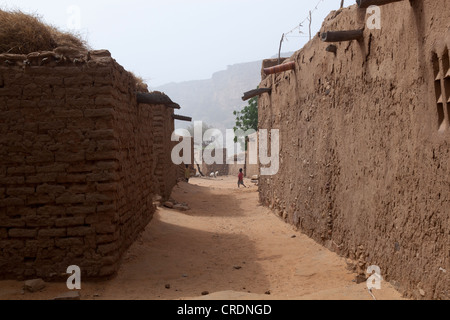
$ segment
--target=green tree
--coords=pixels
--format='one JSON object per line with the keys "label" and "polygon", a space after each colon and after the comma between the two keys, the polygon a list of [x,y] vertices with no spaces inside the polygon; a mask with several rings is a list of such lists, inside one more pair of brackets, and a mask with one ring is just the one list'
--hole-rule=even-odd
{"label": "green tree", "polygon": [[[258,97],[255,97],[249,100],[249,104],[240,111],[235,111],[233,113],[236,117],[236,126],[234,127],[234,131],[241,130],[244,132],[251,130],[258,131]],[[248,146],[247,141],[239,141],[244,149],[246,151]],[[238,142],[238,138],[236,137],[234,142]]]}

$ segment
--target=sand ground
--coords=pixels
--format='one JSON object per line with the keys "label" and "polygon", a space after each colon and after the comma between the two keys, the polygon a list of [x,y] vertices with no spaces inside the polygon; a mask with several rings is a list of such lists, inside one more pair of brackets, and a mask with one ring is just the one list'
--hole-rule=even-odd
{"label": "sand ground", "polygon": [[[174,190],[173,197],[177,202],[189,204],[191,211],[180,212],[160,207],[154,218],[139,239],[128,251],[124,258],[117,276],[111,280],[98,282],[82,282],[81,296],[83,300],[170,300],[174,299],[267,300],[335,300],[373,300],[364,283],[358,285],[354,281],[356,275],[349,269],[345,259],[328,250],[283,222],[266,208],[259,206],[257,188],[247,180],[248,189],[237,189],[237,179],[232,177],[221,177],[217,179],[192,179],[190,184],[180,183]],[[64,283],[50,283],[41,293],[22,293],[23,282],[3,280],[0,284],[0,300],[32,300],[51,299],[68,291]],[[388,283],[383,282],[381,290],[376,290],[374,294],[378,300],[391,300],[402,299],[401,295]],[[201,295],[205,292],[210,292],[206,297]]]}

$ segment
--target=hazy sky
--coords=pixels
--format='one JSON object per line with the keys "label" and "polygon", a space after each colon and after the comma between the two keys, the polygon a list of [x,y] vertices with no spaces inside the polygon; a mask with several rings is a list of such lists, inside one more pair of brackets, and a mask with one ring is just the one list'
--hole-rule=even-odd
{"label": "hazy sky", "polygon": [[[277,53],[281,35],[293,29],[308,16],[308,11],[314,9],[319,0],[302,1],[298,0],[154,0],[74,0],[70,1],[62,0],[0,0],[0,8],[5,9],[19,9],[25,12],[38,14],[47,22],[65,31],[76,30],[87,40],[93,49],[110,49],[114,58],[127,69],[141,76],[153,87],[168,83],[210,78],[213,73],[225,69],[228,65],[259,60],[270,57]],[[317,10],[313,14],[313,33],[317,32],[323,20],[330,11],[339,9],[340,0],[321,0]],[[295,51],[301,48],[308,39],[308,21],[302,29],[303,36],[296,30],[282,47],[284,52]],[[354,0],[346,0],[346,5],[354,4]]]}

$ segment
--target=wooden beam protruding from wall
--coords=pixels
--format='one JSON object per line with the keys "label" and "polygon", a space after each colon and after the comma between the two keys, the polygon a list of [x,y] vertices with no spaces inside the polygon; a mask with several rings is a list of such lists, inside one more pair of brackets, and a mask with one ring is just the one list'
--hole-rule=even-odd
{"label": "wooden beam protruding from wall", "polygon": [[163,93],[158,92],[146,93],[138,92],[137,95],[137,102],[140,104],[163,105],[164,105],[169,108],[177,109],[181,109],[181,108],[178,104],[173,102],[168,96]]}
{"label": "wooden beam protruding from wall", "polygon": [[364,31],[365,30],[361,29],[359,30],[337,31],[332,31],[326,32],[321,34],[321,40],[325,42],[338,42],[347,41],[358,40],[358,41],[362,39],[364,35]]}
{"label": "wooden beam protruding from wall", "polygon": [[359,8],[363,8],[364,9],[369,7],[373,5],[378,6],[384,5],[396,2],[402,1],[404,0],[356,0],[356,4],[357,3]]}
{"label": "wooden beam protruding from wall", "polygon": [[263,72],[267,75],[279,73],[286,71],[293,70],[295,67],[295,62],[287,62],[289,63],[284,63],[280,65],[269,68],[265,68]]}
{"label": "wooden beam protruding from wall", "polygon": [[252,90],[248,92],[246,92],[242,98],[243,101],[246,101],[254,97],[261,95],[265,93],[269,93],[269,95],[272,91],[272,89],[270,88],[260,88],[258,89]]}
{"label": "wooden beam protruding from wall", "polygon": [[173,119],[176,120],[190,122],[192,122],[192,118],[190,117],[183,116],[179,115],[173,115]]}

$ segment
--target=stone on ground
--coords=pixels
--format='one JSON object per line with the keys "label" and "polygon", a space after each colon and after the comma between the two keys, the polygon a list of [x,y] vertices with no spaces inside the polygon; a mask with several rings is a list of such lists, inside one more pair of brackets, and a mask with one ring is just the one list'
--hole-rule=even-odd
{"label": "stone on ground", "polygon": [[174,206],[173,209],[181,211],[189,211],[190,209],[187,205],[179,204],[178,204]]}
{"label": "stone on ground", "polygon": [[46,286],[45,282],[41,279],[33,279],[35,280],[30,280],[25,282],[24,286],[24,290],[32,293],[37,292],[45,288]]}
{"label": "stone on ground", "polygon": [[172,202],[168,201],[164,203],[164,207],[171,209],[175,208],[174,207],[174,204]]}
{"label": "stone on ground", "polygon": [[66,293],[65,293],[55,298],[54,300],[59,301],[79,300],[81,300],[81,296],[79,291],[71,291]]}

